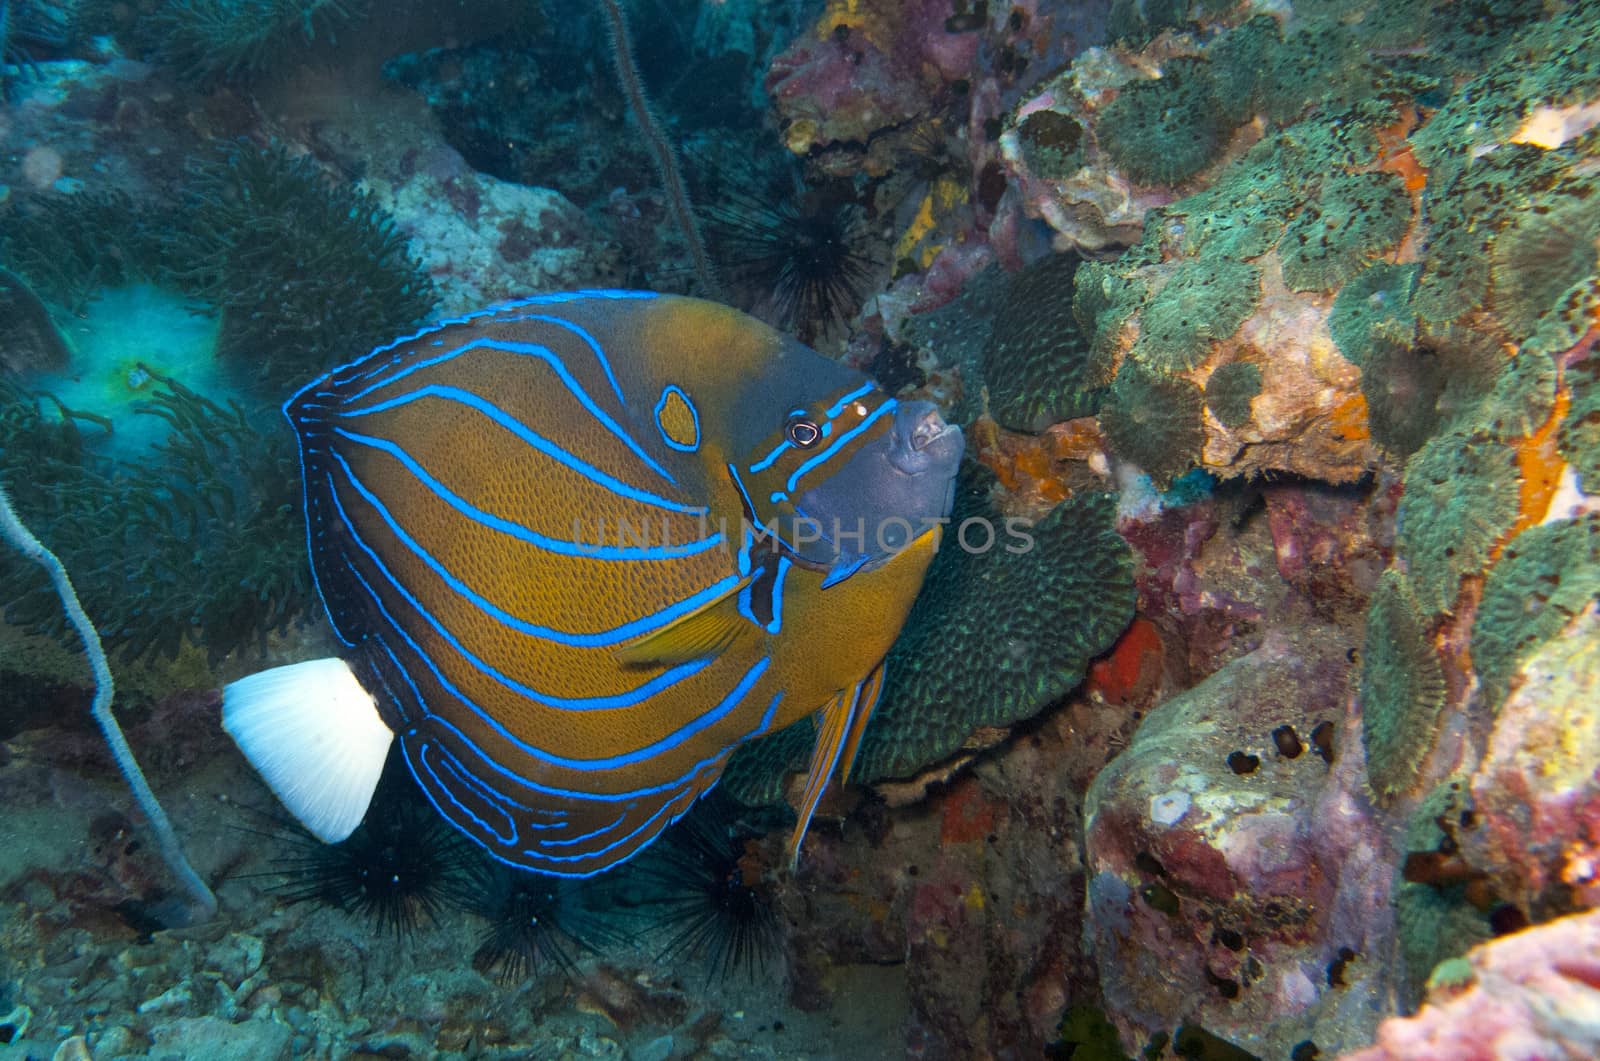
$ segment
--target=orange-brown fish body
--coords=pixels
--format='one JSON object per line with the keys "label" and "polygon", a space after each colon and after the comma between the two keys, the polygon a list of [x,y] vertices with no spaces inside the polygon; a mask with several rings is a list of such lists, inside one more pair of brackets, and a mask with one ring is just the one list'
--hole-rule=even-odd
{"label": "orange-brown fish body", "polygon": [[[431,328],[381,349],[305,387],[284,410],[300,435],[310,549],[318,587],[353,669],[398,740],[409,769],[442,815],[500,859],[529,869],[576,876],[597,872],[635,853],[712,786],[738,743],[827,708],[809,802],[860,734],[881,680],[880,665],[910,606],[938,540],[930,524],[945,513],[961,438],[928,409],[903,407],[863,378],[731,309],[695,300],[620,291],[536,298]],[[876,493],[885,492],[904,531],[883,529]]]}

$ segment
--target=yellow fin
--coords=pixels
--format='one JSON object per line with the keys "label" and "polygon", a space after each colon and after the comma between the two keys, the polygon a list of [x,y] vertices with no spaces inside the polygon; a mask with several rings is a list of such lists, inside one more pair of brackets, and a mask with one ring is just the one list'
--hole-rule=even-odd
{"label": "yellow fin", "polygon": [[853,763],[866,722],[870,716],[882,687],[883,669],[882,663],[856,685],[843,691],[821,709],[816,741],[809,767],[806,787],[798,812],[798,820],[787,846],[788,862],[792,871],[797,865],[800,846],[819,802],[836,767],[843,761],[842,776],[847,777],[849,768]]}
{"label": "yellow fin", "polygon": [[739,609],[739,595],[752,578],[742,580],[725,594],[660,629],[614,649],[614,657],[624,665],[675,664],[720,654],[741,637],[765,636]]}

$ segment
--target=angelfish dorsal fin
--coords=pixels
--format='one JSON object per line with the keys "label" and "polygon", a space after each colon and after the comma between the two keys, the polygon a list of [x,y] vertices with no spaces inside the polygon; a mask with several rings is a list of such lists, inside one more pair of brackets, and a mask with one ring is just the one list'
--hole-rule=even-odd
{"label": "angelfish dorsal fin", "polygon": [[806,787],[798,811],[798,820],[787,846],[788,861],[791,871],[797,866],[800,847],[818,804],[837,766],[842,779],[847,779],[857,753],[862,735],[882,689],[885,664],[881,663],[859,683],[843,691],[821,710],[816,742],[808,771]]}
{"label": "angelfish dorsal fin", "polygon": [[348,838],[364,817],[380,776],[394,735],[379,716],[375,703],[342,659],[325,658],[269,669],[229,684],[223,691],[222,726],[280,801],[313,835],[330,844]]}

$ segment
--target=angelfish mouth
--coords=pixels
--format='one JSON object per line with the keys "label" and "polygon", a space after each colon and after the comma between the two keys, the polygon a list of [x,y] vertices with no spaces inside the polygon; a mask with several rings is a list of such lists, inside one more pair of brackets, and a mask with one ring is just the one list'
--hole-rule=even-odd
{"label": "angelfish mouth", "polygon": [[945,422],[936,408],[927,412],[911,431],[910,443],[913,450],[921,451],[953,432],[959,432],[959,428]]}
{"label": "angelfish mouth", "polygon": [[965,445],[960,428],[946,422],[936,406],[928,401],[903,402],[896,413],[893,441],[889,450],[889,462],[898,470],[910,476],[948,467],[952,471]]}

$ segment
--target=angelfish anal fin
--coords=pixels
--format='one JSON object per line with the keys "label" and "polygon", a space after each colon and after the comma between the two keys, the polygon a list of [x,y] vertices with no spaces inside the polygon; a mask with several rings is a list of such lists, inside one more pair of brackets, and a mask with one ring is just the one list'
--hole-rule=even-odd
{"label": "angelfish anal fin", "polygon": [[884,675],[884,664],[880,662],[862,681],[840,693],[820,710],[817,737],[808,772],[806,786],[798,812],[798,820],[787,846],[788,861],[791,871],[797,866],[800,847],[816,808],[836,768],[842,780],[847,780],[859,748],[863,732],[881,693]]}
{"label": "angelfish anal fin", "polygon": [[363,819],[381,775],[393,735],[380,716],[374,701],[342,659],[325,658],[269,669],[229,684],[223,689],[222,726],[280,801],[311,833],[329,844],[349,837]]}

